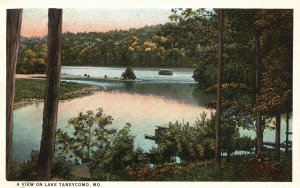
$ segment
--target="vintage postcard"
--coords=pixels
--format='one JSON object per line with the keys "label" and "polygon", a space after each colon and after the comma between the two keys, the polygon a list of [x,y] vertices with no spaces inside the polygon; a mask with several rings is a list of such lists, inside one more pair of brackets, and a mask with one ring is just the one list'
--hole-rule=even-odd
{"label": "vintage postcard", "polygon": [[164,186],[212,186],[223,187],[223,183],[243,182],[243,186],[280,187],[285,186],[274,182],[283,182],[291,187],[297,187],[299,171],[297,140],[299,135],[297,111],[297,74],[299,70],[297,53],[298,39],[295,34],[298,30],[296,17],[299,13],[299,7],[294,0],[286,4],[280,4],[269,1],[256,1],[257,5],[234,2],[221,3],[198,1],[185,2],[181,1],[132,1],[123,2],[93,1],[78,1],[62,3],[55,2],[42,4],[4,3],[1,9],[1,44],[2,64],[1,99],[2,135],[1,186],[8,187],[82,187],[143,186],[163,186],[158,182],[169,182]]}

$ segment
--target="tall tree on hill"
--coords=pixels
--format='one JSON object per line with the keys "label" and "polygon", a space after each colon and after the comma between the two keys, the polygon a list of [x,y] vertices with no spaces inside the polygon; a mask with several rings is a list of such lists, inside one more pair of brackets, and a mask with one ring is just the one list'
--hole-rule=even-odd
{"label": "tall tree on hill", "polygon": [[[255,85],[255,101],[256,107],[259,106],[260,88],[260,66],[261,68],[260,61],[260,34],[258,30],[256,30],[255,33],[255,70],[256,74]],[[256,148],[256,153],[259,154],[263,151],[263,131],[262,118],[261,111],[258,109],[256,109],[256,143],[257,141]]]}
{"label": "tall tree on hill", "polygon": [[43,128],[40,149],[38,166],[39,168],[40,180],[50,180],[51,164],[54,154],[55,135],[56,131],[57,121],[57,116],[59,96],[60,79],[61,61],[61,52],[62,30],[62,9],[49,9],[48,14],[48,61],[46,73],[47,75],[47,81],[45,99],[44,105],[43,120]]}
{"label": "tall tree on hill", "polygon": [[[254,95],[252,96],[250,95],[253,101],[252,103],[250,99],[251,108],[254,114],[255,118],[256,140],[256,153],[261,153],[263,149],[263,134],[262,115],[261,110],[258,108],[259,104],[260,89],[261,69],[261,62],[260,55],[261,57],[260,42],[261,28],[255,24],[258,18],[258,15],[261,10],[255,9],[249,9],[245,10],[231,10],[229,13],[231,22],[234,30],[238,33],[236,40],[238,43],[243,44],[247,46],[247,55],[248,53],[247,61],[249,61],[250,66],[255,67],[252,72],[250,77],[246,77],[249,87],[252,88]],[[238,37],[242,33],[243,40],[239,37]],[[255,74],[255,79],[251,79]],[[243,54],[238,54],[239,56],[243,56]]]}
{"label": "tall tree on hill", "polygon": [[261,75],[261,92],[259,100],[259,109],[264,112],[269,114],[271,116],[276,117],[275,130],[276,128],[275,139],[275,159],[280,160],[280,119],[282,113],[288,113],[292,111],[292,102],[293,64],[293,10],[262,10],[258,15],[260,19],[257,20],[256,25],[262,29],[261,37],[262,43],[262,48],[264,52],[261,60],[263,69]]}
{"label": "tall tree on hill", "polygon": [[222,82],[221,78],[222,72],[222,66],[223,46],[223,28],[224,24],[223,11],[224,10],[220,9],[218,11],[218,60],[217,81],[217,92],[216,113],[216,128],[215,153],[215,165],[214,172],[216,179],[220,179],[221,171],[221,86]]}
{"label": "tall tree on hill", "polygon": [[6,176],[8,179],[9,175],[10,164],[12,156],[12,141],[13,119],[13,105],[14,99],[15,79],[17,59],[18,53],[20,34],[22,19],[22,9],[8,9],[7,12],[6,44],[6,70],[7,68],[6,77],[6,88],[7,86],[6,95]]}

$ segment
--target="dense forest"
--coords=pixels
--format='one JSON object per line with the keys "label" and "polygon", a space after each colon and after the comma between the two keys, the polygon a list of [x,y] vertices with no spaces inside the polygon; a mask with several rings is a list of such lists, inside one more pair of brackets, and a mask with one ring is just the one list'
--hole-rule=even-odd
{"label": "dense forest", "polygon": [[[81,33],[72,33],[68,32],[63,34],[63,38],[62,61],[62,65],[85,66],[122,66],[145,67],[191,67],[199,61],[196,54],[189,54],[185,48],[180,48],[175,45],[170,46],[170,44],[164,32],[168,32],[169,27],[174,24],[170,24],[153,26],[147,26],[137,29],[134,28],[129,30],[116,30],[103,33],[99,32]],[[23,37],[21,40],[17,71],[19,73],[42,73],[45,71],[45,67],[47,56],[47,38],[27,38]]]}

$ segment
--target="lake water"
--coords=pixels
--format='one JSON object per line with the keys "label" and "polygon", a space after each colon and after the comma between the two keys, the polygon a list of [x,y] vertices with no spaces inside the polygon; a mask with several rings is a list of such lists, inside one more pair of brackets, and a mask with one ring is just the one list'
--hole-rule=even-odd
{"label": "lake water", "polygon": [[[153,141],[144,139],[145,134],[154,135],[155,126],[160,125],[166,125],[170,122],[188,122],[193,123],[202,112],[210,113],[211,111],[205,108],[205,103],[209,100],[208,96],[203,95],[197,84],[192,77],[193,69],[172,69],[174,72],[173,76],[161,76],[157,74],[159,69],[151,68],[145,68],[141,69],[133,69],[138,79],[142,80],[141,82],[103,81],[85,81],[73,80],[74,82],[90,84],[102,89],[92,95],[61,102],[59,103],[58,120],[58,128],[67,129],[67,122],[69,118],[77,116],[79,112],[84,112],[88,110],[95,110],[100,107],[103,108],[105,114],[110,115],[114,118],[112,128],[120,128],[127,123],[132,123],[131,134],[136,135],[135,146],[148,150],[155,146]],[[42,125],[43,103],[39,102],[14,110],[14,117],[13,144],[13,156],[14,160],[21,161],[29,159],[31,150],[39,150],[42,130]],[[119,77],[126,68],[80,67],[62,67],[62,74],[78,75],[89,74],[90,76],[101,77],[105,75],[109,77]],[[275,131],[266,130],[263,137],[267,141],[274,141]],[[285,121],[283,116],[282,121],[281,141],[285,140]],[[254,137],[255,133],[252,131],[241,130],[241,133],[247,135]]]}
{"label": "lake water", "polygon": [[[136,68],[135,67],[134,72],[138,80],[139,79],[149,82],[164,82],[171,83],[169,82],[178,83],[196,83],[192,77],[193,73],[193,69],[189,68],[173,68],[173,75],[171,76],[158,75],[158,70],[159,72],[160,68]],[[125,68],[115,67],[89,67],[63,66],[61,72],[63,74],[75,75],[79,75],[84,76],[82,75],[87,74],[93,77],[104,77],[105,75],[109,77],[120,77],[121,75],[125,70]]]}

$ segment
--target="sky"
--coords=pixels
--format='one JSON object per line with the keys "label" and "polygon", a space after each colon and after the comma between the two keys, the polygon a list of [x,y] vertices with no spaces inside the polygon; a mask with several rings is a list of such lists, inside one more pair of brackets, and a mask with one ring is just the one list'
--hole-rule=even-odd
{"label": "sky", "polygon": [[[170,9],[63,9],[63,32],[90,32],[94,31],[101,32],[105,32],[111,30],[119,29],[126,30],[132,28],[138,28],[142,27],[146,25],[152,25],[163,24],[169,21],[168,17],[171,13]],[[24,9],[23,12],[22,22],[21,35],[27,37],[31,37],[36,36],[41,37],[47,35],[48,9]]]}

